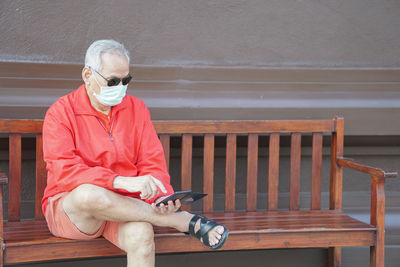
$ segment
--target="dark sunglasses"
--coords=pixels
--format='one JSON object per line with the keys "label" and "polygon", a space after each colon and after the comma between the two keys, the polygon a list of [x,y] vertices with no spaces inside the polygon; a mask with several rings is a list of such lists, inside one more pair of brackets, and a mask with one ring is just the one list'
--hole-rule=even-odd
{"label": "dark sunglasses", "polygon": [[115,78],[107,79],[98,72],[95,69],[91,68],[92,69],[98,74],[105,80],[107,81],[107,85],[110,86],[114,86],[118,85],[121,81],[122,79],[122,84],[125,85],[126,85],[131,81],[132,77],[129,73],[126,77],[125,77],[121,79],[119,78]]}

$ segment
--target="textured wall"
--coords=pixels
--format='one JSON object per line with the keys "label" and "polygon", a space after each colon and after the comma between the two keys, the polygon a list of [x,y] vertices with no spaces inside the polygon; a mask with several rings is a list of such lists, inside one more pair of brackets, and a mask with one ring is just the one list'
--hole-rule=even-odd
{"label": "textured wall", "polygon": [[114,38],[123,42],[132,51],[135,64],[160,65],[184,65],[263,66],[286,67],[296,66],[317,67],[400,67],[400,0],[338,0],[332,1],[310,0],[207,0],[156,0],[142,1],[138,0],[80,1],[43,1],[1,0],[0,5],[1,12],[0,19],[0,61],[38,61],[54,63],[81,63],[86,49],[91,42],[97,39]]}

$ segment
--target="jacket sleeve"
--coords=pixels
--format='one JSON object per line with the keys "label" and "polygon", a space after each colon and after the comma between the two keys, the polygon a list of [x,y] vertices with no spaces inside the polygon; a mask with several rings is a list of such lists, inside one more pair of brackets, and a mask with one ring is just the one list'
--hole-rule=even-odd
{"label": "jacket sleeve", "polygon": [[141,135],[141,139],[140,144],[137,163],[138,173],[139,176],[146,175],[151,175],[162,182],[168,193],[165,194],[161,192],[156,196],[152,199],[145,201],[149,203],[153,203],[157,199],[162,196],[169,195],[175,193],[170,183],[170,176],[167,169],[164,152],[163,148],[152,123],[150,118],[150,114],[147,108],[145,106],[145,114],[144,119],[145,119],[143,131]]}
{"label": "jacket sleeve", "polygon": [[93,184],[108,189],[113,190],[113,180],[118,175],[109,169],[101,167],[89,167],[84,161],[76,152],[74,137],[74,133],[70,124],[64,115],[61,117],[51,112],[47,112],[43,126],[43,141],[44,159],[47,163],[48,179],[49,179],[48,183],[61,187],[64,191],[69,192],[83,184]]}

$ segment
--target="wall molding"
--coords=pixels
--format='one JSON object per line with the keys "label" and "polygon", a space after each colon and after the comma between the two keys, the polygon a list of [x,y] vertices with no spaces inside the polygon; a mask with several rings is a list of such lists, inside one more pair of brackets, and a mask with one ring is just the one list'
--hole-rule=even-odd
{"label": "wall molding", "polygon": [[[128,92],[142,99],[151,110],[153,119],[324,119],[331,118],[335,115],[340,115],[345,117],[347,135],[400,135],[400,125],[390,121],[400,116],[400,69],[297,69],[228,67],[168,66],[154,66],[132,65],[131,70],[135,80]],[[5,62],[0,62],[0,117],[5,118],[43,118],[46,109],[58,98],[76,89],[82,82],[80,76],[82,65],[72,64],[56,64]]]}

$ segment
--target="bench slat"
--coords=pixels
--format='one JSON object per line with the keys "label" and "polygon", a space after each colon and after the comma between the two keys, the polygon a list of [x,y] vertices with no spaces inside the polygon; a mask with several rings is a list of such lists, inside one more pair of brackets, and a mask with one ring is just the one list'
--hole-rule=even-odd
{"label": "bench slat", "polygon": [[1,119],[0,122],[0,133],[14,134],[19,133],[32,133],[37,134],[42,132],[42,130],[43,120],[13,120]]}
{"label": "bench slat", "polygon": [[[231,234],[227,242],[221,250],[251,250],[255,249],[284,248],[325,247],[330,245],[343,246],[371,246],[374,242],[374,234],[373,230],[366,230],[364,231],[348,231],[326,232],[301,232],[269,233],[245,233]],[[59,243],[29,246],[7,247],[7,252],[5,258],[5,263],[7,264],[36,261],[71,259],[76,259],[92,257],[120,256],[126,254],[102,238],[86,241],[74,241],[67,243]],[[201,244],[198,239],[180,234],[174,234],[166,236],[155,236],[156,254],[167,253],[192,252],[209,251],[209,249]],[[52,254],[47,253],[51,249]],[[258,243],[253,241],[258,239]]]}
{"label": "bench slat", "polygon": [[168,135],[160,135],[160,140],[163,148],[166,161],[167,168],[169,171],[170,154],[170,136]]}
{"label": "bench slat", "polygon": [[323,137],[321,133],[313,133],[312,156],[312,166],[311,189],[311,209],[316,210],[321,209],[321,184],[322,162],[322,145]]}
{"label": "bench slat", "polygon": [[[4,219],[3,214],[3,186],[4,185],[0,184],[0,236],[1,238],[0,243],[2,247],[4,242],[3,238],[4,236],[3,219]],[[2,262],[3,260],[3,256],[4,250],[2,249],[0,249],[0,258]],[[0,178],[2,178],[7,179],[4,174],[0,172]]]}
{"label": "bench slat", "polygon": [[[321,231],[344,230],[355,230],[377,229],[372,225],[359,221],[340,212],[320,210],[318,211],[284,211],[262,212],[228,212],[223,214],[217,213],[206,213],[205,216],[226,225],[230,231],[230,234],[241,232],[304,232],[315,230]],[[6,222],[4,230],[8,246],[12,246],[17,243],[30,243],[34,244],[54,242],[73,242],[75,241],[53,237],[48,229],[45,221],[29,221],[27,222]],[[158,227],[154,227],[155,235],[178,234],[182,234],[172,228]]]}
{"label": "bench slat", "polygon": [[247,166],[247,204],[246,202],[247,207],[247,211],[256,211],[257,207],[257,187],[258,165],[258,134],[249,134],[248,139],[248,151],[247,155],[248,159]]}
{"label": "bench slat", "polygon": [[236,134],[227,134],[226,153],[226,165],[225,188],[225,211],[235,211],[235,199],[236,191],[235,193],[236,179],[236,152],[237,138]]}
{"label": "bench slat", "polygon": [[278,191],[279,181],[279,150],[280,136],[277,132],[270,135],[269,150],[269,160],[268,183],[268,210],[272,211],[277,210],[278,206],[278,195],[279,189]]}
{"label": "bench slat", "polygon": [[44,215],[43,215],[41,203],[46,185],[46,179],[47,175],[46,164],[43,159],[43,144],[42,135],[37,135],[36,140],[36,193],[35,200],[36,198],[35,205],[35,218],[38,220],[44,219]]}
{"label": "bench slat", "polygon": [[336,162],[337,157],[343,156],[344,136],[344,122],[343,118],[337,117],[335,119],[336,130],[332,133],[331,152],[331,165],[330,172],[331,170],[330,179],[330,209],[342,209],[342,198],[343,176],[343,167],[339,166]]}
{"label": "bench slat", "polygon": [[[190,134],[184,134],[182,137],[182,154],[181,163],[182,161],[181,170],[181,189],[184,190],[189,190],[193,187],[191,187],[192,171],[192,150],[193,136]],[[182,210],[186,210],[186,211],[190,210],[190,206],[188,205],[182,205]]]}
{"label": "bench slat", "polygon": [[291,157],[290,178],[290,210],[299,210],[300,204],[300,181],[301,147],[301,133],[293,133],[291,139],[291,154],[290,159]]}
{"label": "bench slat", "polygon": [[[278,232],[302,232],[319,231],[323,232],[345,230],[361,231],[367,229],[376,229],[375,227],[355,220],[345,216],[335,216],[318,217],[303,216],[298,218],[282,217],[267,218],[265,217],[231,218],[217,218],[217,221],[227,226],[231,235],[232,233],[255,232],[271,233]],[[8,246],[15,246],[19,244],[41,244],[53,242],[68,242],[68,240],[54,237],[46,228],[31,227],[28,223],[24,228],[20,227],[16,229],[10,229],[6,225],[5,232]],[[172,228],[164,228],[154,227],[155,233],[158,236],[174,234],[182,234]],[[45,221],[42,221],[45,227]]]}
{"label": "bench slat", "polygon": [[9,190],[8,221],[20,221],[20,214],[21,192],[21,134],[10,134],[9,139]]}
{"label": "bench slat", "polygon": [[194,133],[203,134],[207,133],[218,134],[235,133],[233,134],[246,133],[272,133],[276,132],[285,133],[300,132],[298,133],[311,132],[332,132],[334,129],[334,122],[331,120],[314,121],[304,120],[286,121],[281,121],[154,121],[153,124],[158,134],[171,134]]}
{"label": "bench slat", "polygon": [[214,135],[210,134],[206,134],[204,138],[204,153],[203,158],[204,156],[203,162],[204,160],[203,167],[203,192],[209,194],[203,201],[203,212],[213,212],[214,186],[214,157],[215,143],[215,139]]}

